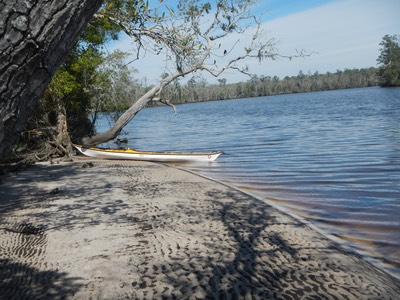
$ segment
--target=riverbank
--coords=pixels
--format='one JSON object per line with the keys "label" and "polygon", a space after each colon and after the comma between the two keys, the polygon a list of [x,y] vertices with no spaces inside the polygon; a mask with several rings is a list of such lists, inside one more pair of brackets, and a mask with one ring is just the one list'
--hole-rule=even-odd
{"label": "riverbank", "polygon": [[395,299],[400,292],[400,281],[373,266],[357,255],[347,252],[337,244],[295,219],[250,196],[221,184],[178,169],[159,164],[143,162],[104,161],[75,158],[74,162],[54,164],[37,164],[27,170],[3,177],[0,187],[0,263],[2,271],[0,275],[0,295],[6,299],[32,299],[48,297],[54,299],[140,299],[177,298],[191,299],[244,297],[252,295],[261,299],[285,298]]}

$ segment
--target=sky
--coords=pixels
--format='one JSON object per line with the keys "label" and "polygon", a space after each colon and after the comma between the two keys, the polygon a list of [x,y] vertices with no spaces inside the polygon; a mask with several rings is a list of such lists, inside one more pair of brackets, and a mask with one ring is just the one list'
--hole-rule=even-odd
{"label": "sky", "polygon": [[[297,50],[304,50],[312,54],[308,57],[292,59],[264,60],[261,64],[255,60],[245,61],[252,73],[261,76],[277,76],[281,78],[288,76],[296,76],[301,71],[306,74],[333,72],[347,69],[376,67],[381,42],[384,35],[400,34],[400,0],[258,0],[255,9],[257,13],[263,13],[263,26],[267,36],[278,40],[277,48],[282,55],[290,55],[295,54]],[[131,66],[138,70],[136,77],[146,78],[148,84],[156,83],[163,72],[162,58],[148,55],[143,59]],[[222,75],[218,78],[224,78],[230,83],[249,80],[247,76],[231,71]],[[130,49],[130,38],[123,38],[119,41],[110,46],[109,50],[119,49],[125,51]],[[210,83],[218,82],[215,78],[204,73],[203,77]]]}

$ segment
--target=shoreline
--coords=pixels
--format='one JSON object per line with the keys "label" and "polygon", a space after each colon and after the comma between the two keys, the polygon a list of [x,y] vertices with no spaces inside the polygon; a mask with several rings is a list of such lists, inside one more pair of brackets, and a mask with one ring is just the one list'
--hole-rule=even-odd
{"label": "shoreline", "polygon": [[353,254],[370,263],[379,269],[382,270],[397,280],[400,280],[400,273],[398,274],[389,270],[387,265],[377,258],[372,257],[367,251],[360,252],[342,239],[332,234],[325,230],[320,228],[311,221],[307,220],[301,216],[284,207],[277,204],[273,201],[269,201],[268,198],[262,197],[258,195],[247,190],[243,190],[233,184],[230,184],[197,172],[180,166],[170,165],[166,164],[166,166],[171,166],[172,168],[176,168],[185,172],[188,172],[196,176],[200,176],[208,180],[210,180],[227,187],[248,195],[251,197],[263,202],[284,214],[286,214],[302,223],[307,226],[316,231],[322,235],[336,243],[345,249],[345,251],[350,252]]}
{"label": "shoreline", "polygon": [[54,164],[47,163],[37,164],[19,173],[3,176],[0,186],[0,266],[5,272],[0,275],[0,300],[3,294],[9,299],[50,297],[54,299],[116,299],[120,298],[135,299],[182,298],[189,299],[251,297],[262,299],[307,297],[363,299],[394,299],[400,292],[400,281],[324,235],[311,226],[265,202],[225,184],[181,168],[154,163],[130,161],[107,161],[74,157],[74,162]]}

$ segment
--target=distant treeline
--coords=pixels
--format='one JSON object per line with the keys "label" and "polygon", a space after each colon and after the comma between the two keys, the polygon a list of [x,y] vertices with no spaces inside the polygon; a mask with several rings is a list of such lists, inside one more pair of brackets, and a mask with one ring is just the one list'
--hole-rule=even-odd
{"label": "distant treeline", "polygon": [[319,72],[304,74],[301,70],[297,76],[287,76],[282,79],[276,76],[272,77],[268,76],[253,76],[249,81],[230,84],[227,83],[226,79],[219,79],[219,84],[209,84],[203,79],[197,80],[193,78],[182,86],[178,83],[166,87],[161,96],[162,98],[166,99],[175,104],[205,101],[244,98],[282,94],[299,93],[352,88],[379,86],[379,80],[378,69],[372,67],[365,69],[356,69],[341,71],[339,70],[334,73],[319,74]]}

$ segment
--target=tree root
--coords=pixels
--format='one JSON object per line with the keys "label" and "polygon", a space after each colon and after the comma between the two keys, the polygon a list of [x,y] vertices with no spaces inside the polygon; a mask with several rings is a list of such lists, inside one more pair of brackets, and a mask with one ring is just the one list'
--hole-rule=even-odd
{"label": "tree root", "polygon": [[60,159],[65,158],[70,159],[72,155],[72,151],[66,150],[70,148],[72,149],[72,145],[66,146],[58,143],[54,141],[45,141],[41,140],[32,145],[32,143],[26,144],[25,143],[19,144],[19,148],[24,150],[14,150],[13,154],[10,158],[6,163],[13,163],[32,164],[38,162],[48,161],[52,161],[55,159]]}

